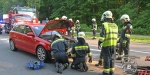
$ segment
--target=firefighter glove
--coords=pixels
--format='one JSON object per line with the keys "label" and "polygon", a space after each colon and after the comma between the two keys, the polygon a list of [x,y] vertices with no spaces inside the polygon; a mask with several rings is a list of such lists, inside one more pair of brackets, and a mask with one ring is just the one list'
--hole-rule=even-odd
{"label": "firefighter glove", "polygon": [[89,56],[89,61],[87,62],[92,63],[92,56]]}

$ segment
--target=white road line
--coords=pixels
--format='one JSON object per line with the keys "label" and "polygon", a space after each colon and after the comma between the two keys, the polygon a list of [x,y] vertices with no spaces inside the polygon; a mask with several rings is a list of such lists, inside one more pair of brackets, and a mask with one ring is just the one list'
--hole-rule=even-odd
{"label": "white road line", "polygon": [[[130,51],[138,53],[149,54],[150,54],[150,52],[142,51],[134,50],[130,50]],[[95,49],[91,49],[91,50],[95,51],[99,51],[98,52],[102,50]],[[89,45],[92,46],[97,47],[97,45]]]}
{"label": "white road line", "polygon": [[7,39],[0,39],[1,40],[9,40]]}

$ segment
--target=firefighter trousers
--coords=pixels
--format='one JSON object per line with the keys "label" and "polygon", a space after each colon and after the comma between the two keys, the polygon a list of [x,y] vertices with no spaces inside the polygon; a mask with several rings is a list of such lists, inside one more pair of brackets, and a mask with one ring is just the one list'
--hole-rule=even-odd
{"label": "firefighter trousers", "polygon": [[[86,65],[86,57],[75,57],[74,56],[73,61],[71,65],[71,68],[74,69],[79,69],[79,66],[77,66],[81,63],[85,64]],[[86,66],[86,67],[87,67],[88,66]]]}
{"label": "firefighter trousers", "polygon": [[[117,47],[113,46],[109,46],[107,47],[102,47],[102,55],[104,62],[104,71],[102,72],[106,73],[104,75],[113,75],[111,72],[115,71],[114,70],[115,57],[116,49],[115,48]],[[110,73],[111,73],[112,74],[110,74]]]}
{"label": "firefighter trousers", "polygon": [[55,64],[57,61],[57,63],[61,63],[65,66],[64,69],[65,69],[69,66],[69,62],[68,57],[66,52],[58,52],[53,54],[55,60]]}
{"label": "firefighter trousers", "polygon": [[[126,40],[122,39],[121,38],[119,50],[119,55],[122,56],[124,51],[124,55],[127,56],[129,55],[129,51],[130,51],[129,47],[130,43],[130,39],[124,39]],[[124,43],[124,41],[125,41],[125,42]]]}

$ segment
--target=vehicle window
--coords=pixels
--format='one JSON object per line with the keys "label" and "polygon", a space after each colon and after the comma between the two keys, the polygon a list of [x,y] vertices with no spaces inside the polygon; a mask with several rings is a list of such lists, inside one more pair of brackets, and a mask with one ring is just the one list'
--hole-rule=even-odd
{"label": "vehicle window", "polygon": [[29,26],[26,26],[23,32],[25,33],[23,34],[26,34],[33,31],[31,29]]}
{"label": "vehicle window", "polygon": [[14,31],[18,32],[23,33],[23,30],[25,26],[21,25],[17,26],[15,26],[13,30]]}
{"label": "vehicle window", "polygon": [[17,18],[24,19],[32,20],[32,17],[27,15],[18,15],[13,18],[15,19]]}
{"label": "vehicle window", "polygon": [[39,36],[40,33],[44,27],[45,26],[33,26],[33,29],[37,37],[38,36]]}

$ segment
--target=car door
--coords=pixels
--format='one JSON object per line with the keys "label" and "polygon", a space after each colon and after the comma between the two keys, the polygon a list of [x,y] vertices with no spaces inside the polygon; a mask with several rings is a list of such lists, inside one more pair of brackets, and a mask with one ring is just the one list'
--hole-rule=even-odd
{"label": "car door", "polygon": [[21,25],[17,25],[19,26],[15,26],[13,30],[14,32],[12,35],[13,39],[15,43],[15,46],[20,49],[22,49],[23,44],[22,43],[22,39],[23,35],[22,37],[23,32],[22,32],[25,26]]}
{"label": "car door", "polygon": [[28,36],[27,33],[32,32],[33,34],[32,28],[31,30],[30,26],[25,26],[25,28],[23,32],[24,32],[24,35],[22,39],[24,50],[31,53],[35,53],[35,48],[36,44],[35,35],[33,36]]}

